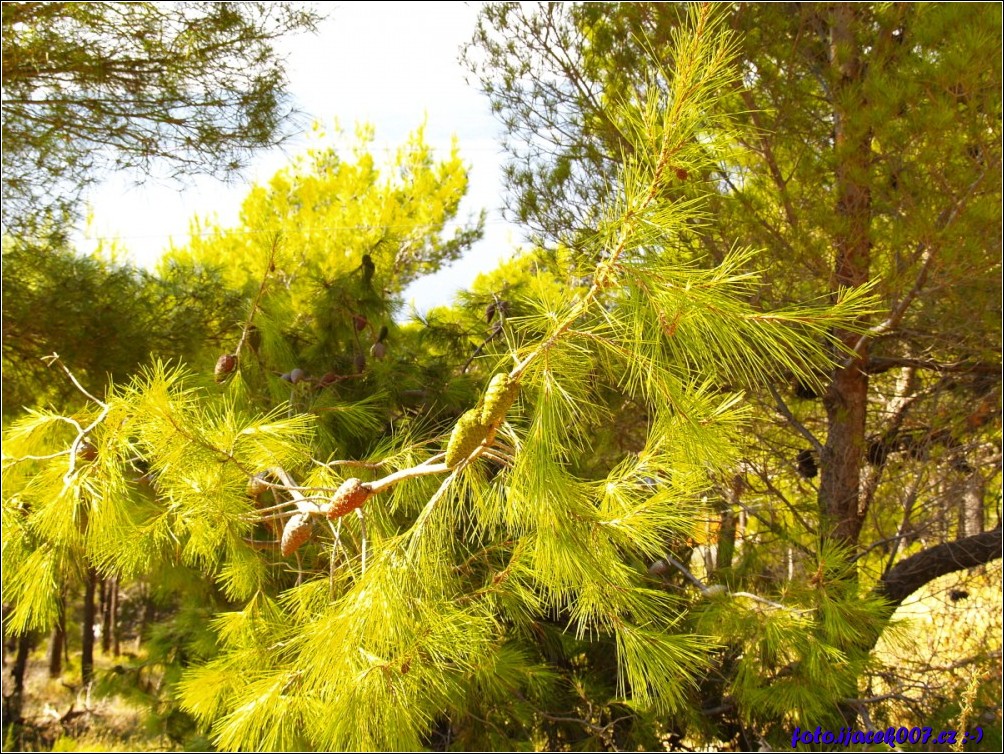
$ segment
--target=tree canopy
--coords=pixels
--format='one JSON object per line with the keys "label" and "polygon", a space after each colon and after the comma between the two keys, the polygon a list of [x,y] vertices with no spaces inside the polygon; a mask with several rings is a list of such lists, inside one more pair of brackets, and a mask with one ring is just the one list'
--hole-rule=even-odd
{"label": "tree canopy", "polygon": [[110,382],[124,381],[152,359],[181,359],[197,363],[204,348],[218,348],[223,335],[231,325],[226,315],[240,305],[236,295],[227,291],[216,271],[167,271],[157,276],[101,252],[84,257],[65,244],[55,245],[10,237],[3,239],[3,405],[5,419],[31,405],[69,406],[80,397],[73,386],[56,378],[43,360],[55,352],[73,366],[77,377],[87,389],[100,394]]}
{"label": "tree canopy", "polygon": [[[904,448],[904,433],[919,431],[938,444],[939,431],[919,415],[948,398],[943,387],[965,391],[966,400],[984,401],[999,370],[1000,268],[1000,65],[979,62],[1000,57],[1000,13],[988,6],[742,6],[729,13],[729,23],[740,31],[744,82],[721,101],[744,126],[713,168],[703,174],[681,169],[675,191],[683,196],[713,188],[714,223],[696,233],[677,253],[717,263],[737,240],[762,249],[769,284],[756,295],[759,306],[834,294],[847,285],[873,284],[884,309],[860,323],[867,333],[846,332],[840,337],[855,355],[827,377],[822,424],[809,412],[790,427],[822,455],[819,504],[845,541],[856,542],[880,477],[861,487],[863,464]],[[671,61],[670,39],[684,14],[679,4],[602,4],[533,7],[500,2],[486,7],[469,58],[510,133],[510,200],[513,213],[533,226],[542,242],[574,244],[595,203],[617,188],[607,177],[632,155],[629,136],[611,104],[661,85],[652,74],[651,55]],[[964,427],[956,427],[954,448],[967,442]]]}
{"label": "tree canopy", "polygon": [[2,5],[3,223],[7,229],[19,223],[37,223],[44,215],[76,210],[81,191],[108,170],[137,168],[148,174],[159,169],[167,175],[202,173],[224,176],[243,166],[253,150],[278,143],[286,135],[291,107],[285,95],[285,66],[274,45],[284,34],[313,29],[319,16],[307,7],[291,3],[180,2],[74,3],[6,2]]}

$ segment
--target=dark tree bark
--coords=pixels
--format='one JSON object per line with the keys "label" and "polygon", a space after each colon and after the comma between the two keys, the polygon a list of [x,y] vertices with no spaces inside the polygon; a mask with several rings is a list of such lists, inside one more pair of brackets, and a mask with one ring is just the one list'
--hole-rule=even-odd
{"label": "dark tree bark", "polygon": [[19,697],[23,694],[27,665],[32,644],[32,638],[31,634],[24,634],[18,637],[16,654],[14,663],[12,668],[11,675],[13,681],[15,694]]}
{"label": "dark tree bark", "polygon": [[93,680],[94,652],[95,637],[94,632],[94,626],[96,615],[95,595],[98,577],[94,569],[89,569],[87,573],[84,598],[82,628],[82,646],[81,667],[82,681],[85,686]]}

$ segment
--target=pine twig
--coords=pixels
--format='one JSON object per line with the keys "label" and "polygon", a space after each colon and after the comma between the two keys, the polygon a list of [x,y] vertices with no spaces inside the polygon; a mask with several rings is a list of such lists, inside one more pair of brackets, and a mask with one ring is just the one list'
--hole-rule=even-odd
{"label": "pine twig", "polygon": [[410,531],[411,539],[408,550],[408,556],[410,560],[413,557],[415,545],[418,540],[418,536],[424,528],[426,521],[439,501],[445,494],[457,473],[464,464],[461,464],[446,477],[420,513]]}
{"label": "pine twig", "polygon": [[107,409],[107,404],[97,398],[84,388],[68,368],[63,364],[57,352],[54,352],[49,356],[41,358],[49,367],[54,363],[58,364],[66,374],[77,389],[86,397],[93,402]]}
{"label": "pine twig", "polygon": [[391,473],[378,480],[368,483],[373,494],[377,494],[404,480],[426,475],[442,473],[451,469],[444,463],[430,463],[431,459],[423,463]]}
{"label": "pine twig", "polygon": [[367,533],[365,521],[365,516],[361,508],[357,508],[356,513],[360,521],[361,537],[361,575],[365,575],[367,560]]}
{"label": "pine twig", "polygon": [[63,477],[63,492],[67,489],[72,482],[72,478],[76,469],[76,461],[81,446],[85,441],[89,433],[105,419],[110,409],[109,405],[88,392],[61,360],[59,354],[55,352],[49,356],[41,358],[47,365],[58,364],[76,388],[89,400],[101,407],[100,413],[88,426],[82,427],[80,423],[71,417],[60,416],[55,418],[71,425],[76,429],[77,433],[69,449],[43,456],[25,456],[13,458],[11,462],[16,463],[27,460],[48,460],[67,455],[69,459],[68,468]]}
{"label": "pine twig", "polygon": [[693,585],[700,590],[705,597],[712,597],[723,593],[731,597],[739,597],[749,599],[776,609],[783,610],[798,615],[812,613],[813,609],[801,609],[793,608],[748,592],[741,591],[737,592],[730,591],[723,585],[706,585],[699,579],[685,566],[667,553],[662,559],[668,564],[675,568]]}
{"label": "pine twig", "polygon": [[355,460],[335,460],[327,462],[322,462],[315,459],[311,459],[314,464],[324,467],[343,467],[359,468],[373,470],[377,470],[385,465],[385,461],[372,462]]}
{"label": "pine twig", "polygon": [[342,545],[340,537],[342,522],[341,518],[339,518],[337,525],[329,519],[327,523],[332,534],[333,540],[331,553],[329,559],[329,599],[334,599],[334,578],[336,558],[338,553],[342,548]]}
{"label": "pine twig", "polygon": [[261,299],[263,296],[267,286],[268,279],[274,268],[275,258],[281,236],[281,232],[276,232],[273,237],[272,245],[270,249],[268,263],[263,274],[259,288],[253,301],[246,321],[242,329],[241,336],[233,354],[239,358],[242,349],[247,339],[253,323],[254,316],[260,305]]}
{"label": "pine twig", "polygon": [[482,343],[478,345],[474,351],[461,368],[461,374],[465,373],[473,361],[481,354],[485,347],[499,335],[503,330],[503,322],[499,321]]}

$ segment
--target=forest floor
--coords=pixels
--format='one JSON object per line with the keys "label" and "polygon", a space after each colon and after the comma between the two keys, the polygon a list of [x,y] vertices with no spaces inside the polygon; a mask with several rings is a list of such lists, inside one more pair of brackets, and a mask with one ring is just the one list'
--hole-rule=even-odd
{"label": "forest floor", "polygon": [[[179,745],[169,737],[164,722],[151,717],[146,706],[138,701],[132,702],[116,694],[100,694],[101,678],[113,677],[124,658],[117,659],[95,653],[95,675],[99,680],[94,690],[88,691],[80,683],[79,652],[72,654],[60,678],[49,678],[48,661],[43,645],[31,654],[26,671],[22,718],[16,738],[3,741],[3,751],[168,751],[177,749]],[[4,675],[8,675],[11,659],[8,655]],[[9,680],[5,677],[5,690]]]}

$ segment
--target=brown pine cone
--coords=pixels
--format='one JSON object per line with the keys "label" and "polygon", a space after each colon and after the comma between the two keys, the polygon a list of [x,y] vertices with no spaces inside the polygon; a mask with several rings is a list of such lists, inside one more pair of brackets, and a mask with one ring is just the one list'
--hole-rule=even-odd
{"label": "brown pine cone", "polygon": [[350,478],[345,480],[332,497],[329,508],[326,515],[329,520],[334,520],[362,506],[372,494],[372,488],[357,478]]}
{"label": "brown pine cone", "polygon": [[313,528],[313,523],[309,515],[299,511],[289,519],[284,527],[281,539],[281,554],[285,557],[293,553],[305,542],[310,538]]}

